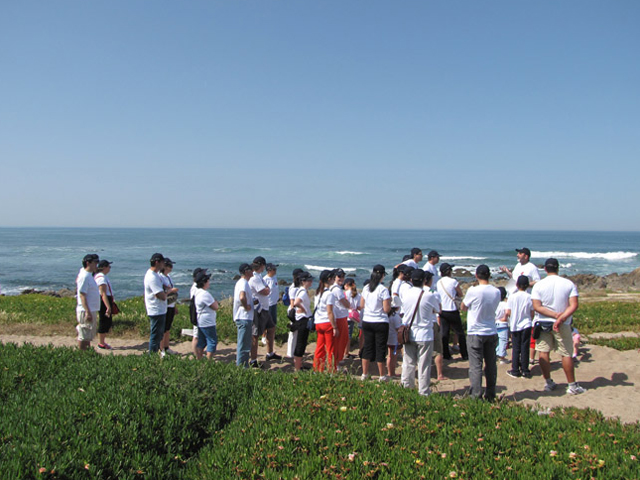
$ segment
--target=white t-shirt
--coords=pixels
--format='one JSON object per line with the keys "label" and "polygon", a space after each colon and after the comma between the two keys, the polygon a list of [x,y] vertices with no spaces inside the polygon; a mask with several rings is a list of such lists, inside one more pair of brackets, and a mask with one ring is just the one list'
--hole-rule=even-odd
{"label": "white t-shirt", "polygon": [[400,285],[399,289],[400,309],[400,313],[405,314],[407,313],[404,307],[405,299],[407,292],[408,292],[414,287],[411,283],[406,281],[402,281]]}
{"label": "white t-shirt", "polygon": [[349,311],[355,310],[359,310],[360,304],[361,296],[358,292],[355,296],[352,296],[350,291],[346,292],[346,298],[349,302],[350,306]]}
{"label": "white t-shirt", "polygon": [[290,305],[289,305],[287,310],[289,310],[293,308],[294,300],[296,298],[297,292],[303,287],[295,287],[293,283],[292,285],[287,288],[289,288],[288,292],[290,300]]}
{"label": "white t-shirt", "polygon": [[432,273],[433,277],[432,284],[432,291],[435,291],[438,280],[439,282],[440,276],[439,271],[437,265],[433,265],[427,261],[423,268],[424,271]]}
{"label": "white t-shirt", "polygon": [[409,266],[415,268],[413,269],[418,269],[420,268],[417,263],[412,259],[410,259],[403,262],[402,263]]}
{"label": "white t-shirt", "polygon": [[197,289],[195,296],[196,310],[198,314],[198,327],[203,328],[216,326],[216,322],[217,312],[210,307],[215,301],[214,297],[206,290],[202,289]]}
{"label": "white t-shirt", "polygon": [[[514,268],[512,272],[512,277],[515,283],[520,275],[524,275],[528,277],[530,282],[536,282],[540,281],[540,275],[537,267],[531,262],[528,262],[524,265],[518,263]],[[514,293],[519,289],[514,285],[508,293]],[[526,291],[531,294],[531,287]]]}
{"label": "white t-shirt", "polygon": [[[531,296],[532,300],[540,300],[543,307],[548,308],[557,313],[561,313],[568,307],[570,297],[578,297],[578,293],[576,285],[568,279],[555,275],[549,275],[533,286]],[[535,314],[535,320],[539,321],[554,322],[554,324],[556,319],[540,315],[537,311]],[[573,317],[569,317],[564,323],[571,325]]]}
{"label": "white t-shirt", "polygon": [[331,292],[335,298],[334,303],[334,314],[336,319],[341,318],[347,318],[349,309],[345,307],[340,303],[340,300],[345,299],[345,292],[341,286],[335,284],[330,287]]}
{"label": "white t-shirt", "polygon": [[254,299],[257,299],[259,302],[259,306],[258,311],[264,309],[268,310],[270,301],[269,300],[269,295],[264,295],[257,293],[264,290],[267,286],[262,276],[258,272],[253,272],[253,275],[249,282]]}
{"label": "white t-shirt", "polygon": [[77,286],[77,311],[82,312],[84,308],[81,302],[81,298],[80,293],[83,293],[86,297],[87,307],[93,312],[100,311],[100,298],[98,286],[91,272],[89,272],[83,268],[80,271],[76,280]]}
{"label": "white t-shirt", "polygon": [[195,294],[197,290],[197,286],[195,282],[194,282],[190,288],[190,294],[189,298],[192,298]]}
{"label": "white t-shirt", "polygon": [[453,299],[455,299],[457,294],[456,288],[459,284],[459,282],[453,278],[446,275],[439,280],[436,286],[436,290],[440,297],[442,305],[442,310],[448,312],[457,311],[456,305]]}
{"label": "white t-shirt", "polygon": [[387,344],[389,346],[398,346],[398,334],[397,330],[399,329],[402,324],[402,318],[397,311],[395,314],[389,316],[389,326]]}
{"label": "white t-shirt", "polygon": [[[316,295],[314,299],[315,310],[314,321],[315,324],[319,324],[326,323],[330,322],[328,315],[327,308],[328,305],[332,305],[335,309],[335,296],[329,291],[325,289],[322,293],[322,295]],[[335,319],[335,313],[334,316]]]}
{"label": "white t-shirt", "polygon": [[[421,300],[420,301],[420,306],[413,321],[411,328],[411,339],[414,341],[426,342],[434,340],[433,329],[434,324],[437,323],[437,315],[440,310],[440,304],[439,300],[435,294],[425,289]],[[403,323],[407,325],[411,324],[414,310],[420,294],[423,289],[419,287],[412,287],[405,297],[406,301],[407,307],[410,312],[403,317]]]}
{"label": "white t-shirt", "polygon": [[362,322],[377,323],[388,323],[389,319],[383,308],[383,301],[391,298],[389,290],[380,283],[375,290],[371,292],[368,285],[363,288],[362,297],[364,300],[364,311],[362,317]]}
{"label": "white t-shirt", "polygon": [[532,326],[532,304],[531,295],[524,291],[518,291],[509,296],[507,303],[507,309],[510,310],[509,325],[510,330],[513,332],[521,331]]}
{"label": "white t-shirt", "polygon": [[[169,275],[166,275],[160,272],[160,276],[163,282],[163,285],[169,289],[170,289],[174,288],[174,284],[172,280]],[[167,307],[175,307],[176,303],[177,302],[174,302],[170,304],[168,302]]]}
{"label": "white t-shirt", "polygon": [[495,313],[495,321],[497,329],[507,329],[509,326],[508,322],[499,320],[504,320],[507,308],[507,301],[500,301]]}
{"label": "white t-shirt", "polygon": [[310,306],[311,302],[309,297],[308,292],[305,288],[299,288],[297,290],[295,299],[301,299],[304,310],[305,313],[301,313],[296,310],[296,317],[295,315],[296,320],[301,320],[301,319],[310,317],[312,312]]}
{"label": "white t-shirt", "polygon": [[483,336],[496,335],[497,331],[495,324],[495,312],[501,300],[501,296],[500,292],[497,288],[490,285],[480,285],[469,288],[463,300],[464,305],[468,307],[467,324],[467,335],[479,335]]}
{"label": "white t-shirt", "polygon": [[113,297],[113,292],[111,284],[109,279],[104,273],[100,272],[95,274],[94,279],[99,287],[105,284],[106,288],[106,292],[107,296],[109,296]]}
{"label": "white t-shirt", "polygon": [[164,291],[162,279],[159,274],[151,269],[148,269],[144,278],[144,292],[146,311],[149,316],[164,315],[167,311],[167,304],[166,300],[161,300],[155,295]]}
{"label": "white t-shirt", "polygon": [[400,278],[396,278],[393,282],[391,286],[390,290],[392,301],[392,306],[394,307],[398,307],[398,308],[402,306],[402,303],[400,299],[399,294],[400,287],[403,282]]}
{"label": "white t-shirt", "polygon": [[[234,290],[233,315],[233,320],[253,320],[254,313],[253,298],[252,291],[247,280],[240,278],[236,283]],[[246,301],[249,307],[248,311],[244,308],[240,300],[240,292],[244,291],[246,296]]]}
{"label": "white t-shirt", "polygon": [[266,285],[270,288],[269,301],[269,307],[277,304],[279,300],[279,287],[277,277],[276,275],[272,276],[266,275],[263,279]]}

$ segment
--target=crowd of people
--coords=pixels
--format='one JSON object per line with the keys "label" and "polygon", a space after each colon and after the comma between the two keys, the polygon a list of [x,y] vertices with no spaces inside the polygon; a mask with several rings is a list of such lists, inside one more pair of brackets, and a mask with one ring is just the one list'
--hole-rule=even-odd
{"label": "crowd of people", "polygon": [[[356,330],[363,380],[368,380],[374,363],[380,382],[396,376],[398,357],[402,355],[400,383],[407,388],[417,388],[421,395],[430,395],[432,363],[437,369],[437,379],[444,380],[444,360],[452,360],[454,354],[469,362],[469,395],[493,401],[496,396],[497,362],[510,363],[509,377],[531,379],[532,352],[537,352],[546,392],[557,387],[550,375],[550,351],[557,351],[561,357],[569,394],[579,394],[585,391],[575,380],[572,316],[578,307],[578,290],[571,281],[558,275],[559,262],[551,257],[543,264],[547,275],[541,280],[537,267],[530,262],[529,248],[516,249],[518,262],[514,269],[500,268],[511,279],[506,288],[490,285],[490,267],[480,264],[475,271],[476,285],[469,287],[464,296],[457,280],[452,276],[454,264],[440,263],[440,254],[434,250],[428,253],[426,262],[421,266],[423,255],[421,248],[414,248],[393,270],[386,286],[387,271],[383,265],[375,265],[359,293],[354,278],[347,278],[344,269],[325,270],[320,273],[315,291],[311,290],[315,277],[299,268],[293,271],[292,284],[280,295],[276,266],[261,256],[240,265],[233,298],[233,320],[237,328],[236,364],[241,367],[261,367],[257,354],[261,343],[267,347],[266,361],[281,360],[274,348],[278,301],[286,304],[289,333],[287,351],[296,371],[313,368],[316,372],[335,372],[344,369],[346,358],[356,358],[351,353],[352,334]],[[112,263],[91,254],[84,257],[77,281],[77,325],[79,348],[86,349],[98,332],[100,349],[111,349],[105,341],[117,309],[108,275]],[[178,291],[170,276],[174,263],[159,253],[154,253],[144,279],[144,300],[150,323],[149,352],[159,352],[162,356],[174,353],[169,347],[169,333],[177,308]],[[217,348],[216,313],[220,305],[209,291],[211,274],[198,267],[194,272],[190,296],[195,318],[193,348],[196,358],[213,358]],[[317,339],[312,366],[303,365],[309,334],[316,331]],[[506,359],[509,339],[512,345],[512,361]],[[461,312],[467,312],[466,333],[463,327]]]}

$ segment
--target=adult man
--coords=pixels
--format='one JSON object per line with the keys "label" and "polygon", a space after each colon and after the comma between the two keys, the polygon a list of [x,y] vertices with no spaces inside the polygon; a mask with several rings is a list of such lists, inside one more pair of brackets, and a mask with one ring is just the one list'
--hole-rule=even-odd
{"label": "adult man", "polygon": [[411,259],[401,262],[404,264],[412,267],[415,269],[420,269],[419,264],[423,259],[423,253],[421,249],[416,247],[415,247],[411,249]]}
{"label": "adult man", "polygon": [[164,331],[167,308],[167,296],[162,279],[159,272],[164,268],[164,256],[159,253],[154,253],[150,259],[150,267],[147,271],[144,278],[144,297],[146,310],[150,321],[150,329],[149,352],[158,352],[164,335]]}
{"label": "adult man", "polygon": [[530,262],[531,252],[526,246],[525,248],[515,250],[517,254],[518,263],[511,272],[506,266],[502,266],[500,270],[508,275],[512,279],[514,280],[513,285],[508,288],[508,292],[509,294],[517,292],[517,288],[515,284],[515,281],[519,276],[524,275],[529,278],[530,287],[527,291],[530,293],[533,286],[536,282],[540,281],[540,277],[537,266]]}
{"label": "adult man", "polygon": [[534,324],[539,323],[542,327],[536,343],[536,349],[539,353],[539,361],[543,376],[546,382],[544,390],[551,391],[557,386],[550,377],[549,351],[553,350],[558,351],[562,358],[562,365],[568,384],[567,393],[574,395],[584,393],[585,389],[576,382],[573,360],[571,354],[573,349],[571,327],[573,313],[578,309],[578,292],[576,286],[569,280],[558,275],[559,264],[556,258],[548,258],[544,266],[547,276],[533,287],[531,295],[533,306],[535,313]]}
{"label": "adult man", "polygon": [[440,277],[438,270],[436,266],[440,260],[440,255],[437,251],[433,250],[428,253],[428,259],[424,266],[423,271],[431,273],[433,277],[432,284],[432,291],[436,291],[436,287]]}
{"label": "adult man", "polygon": [[251,350],[251,359],[250,366],[255,367],[259,367],[257,356],[259,339],[264,331],[267,335],[267,344],[268,352],[266,356],[266,360],[280,360],[282,357],[274,352],[275,324],[269,312],[269,299],[270,289],[264,281],[261,274],[265,269],[266,265],[266,261],[264,257],[258,256],[253,261],[251,266],[253,271],[253,275],[249,281],[253,297],[254,309],[254,318],[252,332],[253,336]]}
{"label": "adult man", "polygon": [[485,369],[486,383],[484,399],[491,401],[495,400],[496,392],[497,367],[496,362],[496,347],[498,340],[497,330],[495,324],[495,313],[501,298],[500,291],[495,287],[489,285],[490,271],[488,265],[478,265],[475,275],[479,285],[469,288],[461,305],[461,311],[468,311],[467,322],[467,345],[469,360],[470,397],[480,398],[482,394],[482,374],[483,360],[486,364]]}
{"label": "adult man", "polygon": [[252,343],[252,329],[254,316],[253,297],[249,281],[253,275],[253,271],[250,265],[244,263],[240,265],[239,270],[241,277],[236,283],[234,291],[233,312],[233,318],[238,331],[237,346],[237,357],[236,362],[237,366],[241,366],[248,367]]}
{"label": "adult man", "polygon": [[77,302],[76,313],[78,325],[76,327],[78,334],[78,346],[80,350],[87,350],[90,346],[91,342],[95,336],[97,329],[98,313],[100,309],[100,298],[99,289],[94,279],[93,275],[97,270],[99,259],[98,255],[94,254],[86,254],[82,261],[82,268],[79,273],[76,280],[77,288]]}

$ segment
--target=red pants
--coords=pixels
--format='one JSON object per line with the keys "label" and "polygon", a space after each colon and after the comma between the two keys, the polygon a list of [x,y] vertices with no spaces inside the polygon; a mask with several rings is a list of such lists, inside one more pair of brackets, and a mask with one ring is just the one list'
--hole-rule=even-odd
{"label": "red pants", "polygon": [[339,333],[338,337],[335,338],[334,345],[334,359],[335,357],[334,365],[338,365],[339,362],[343,360],[347,344],[350,340],[349,333],[348,321],[347,316],[343,318],[337,318],[336,323]]}
{"label": "red pants", "polygon": [[325,367],[325,360],[329,361],[329,371],[335,371],[334,356],[334,351],[335,345],[333,333],[333,328],[330,322],[316,324],[317,340],[317,344],[314,357],[314,370],[320,372],[324,371]]}

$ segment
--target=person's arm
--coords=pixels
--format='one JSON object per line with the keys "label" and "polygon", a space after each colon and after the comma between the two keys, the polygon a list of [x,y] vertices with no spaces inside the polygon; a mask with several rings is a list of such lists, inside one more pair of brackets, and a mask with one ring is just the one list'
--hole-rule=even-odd
{"label": "person's arm", "polygon": [[295,298],[293,303],[293,307],[296,308],[296,313],[300,313],[306,315],[307,313],[305,310],[302,298],[300,297],[296,297],[298,298]]}
{"label": "person's arm", "polygon": [[510,270],[505,266],[501,266],[500,269],[500,271],[506,274],[510,278],[512,278],[512,271]]}
{"label": "person's arm", "polygon": [[217,311],[219,307],[219,305],[217,301],[214,301],[210,306],[211,309],[215,311]]}
{"label": "person's arm", "polygon": [[99,289],[100,295],[105,306],[106,306],[106,310],[105,314],[107,317],[111,317],[111,304],[108,297],[107,292],[107,286],[104,284],[99,286]]}
{"label": "person's arm", "polygon": [[567,308],[562,312],[558,316],[554,325],[553,330],[558,331],[559,326],[563,323],[570,317],[572,316],[574,312],[578,309],[579,303],[577,295],[569,298],[569,304]]}
{"label": "person's arm", "polygon": [[463,300],[460,306],[460,310],[463,312],[467,312],[468,311],[468,307],[464,302],[464,300]]}
{"label": "person's arm", "polygon": [[453,297],[459,297],[461,298],[463,297],[463,293],[461,287],[458,285],[457,284],[455,288],[456,296]]}
{"label": "person's arm", "polygon": [[156,294],[155,295],[159,300],[163,300],[163,301],[167,299],[167,293],[163,291]]}
{"label": "person's arm", "polygon": [[245,310],[246,311],[250,311],[251,307],[248,303],[247,298],[246,292],[245,291],[241,291],[239,295],[241,305]]}
{"label": "person's arm", "polygon": [[88,324],[89,323],[93,321],[93,316],[91,311],[88,306],[86,293],[80,292],[80,300],[83,308],[85,312],[85,320]]}
{"label": "person's arm", "polygon": [[350,304],[348,300],[343,296],[343,297],[339,299],[340,304],[344,307],[346,308],[350,308]]}
{"label": "person's arm", "polygon": [[511,315],[511,310],[509,309],[508,308],[505,312],[505,322],[509,323],[509,319]]}
{"label": "person's arm", "polygon": [[383,311],[388,314],[391,310],[391,301],[390,299],[386,299],[384,300],[383,301]]}
{"label": "person's arm", "polygon": [[557,319],[559,314],[556,312],[546,307],[542,306],[542,304],[541,300],[533,299],[532,298],[532,302],[534,311],[546,317]]}
{"label": "person's arm", "polygon": [[263,289],[257,292],[260,295],[264,296],[268,296],[269,295],[271,290],[270,289],[268,286],[265,286]]}
{"label": "person's arm", "polygon": [[333,305],[327,303],[326,308],[328,317],[331,324],[333,328],[333,336],[336,337],[340,334],[339,333],[338,328],[335,320],[335,316],[333,310]]}

